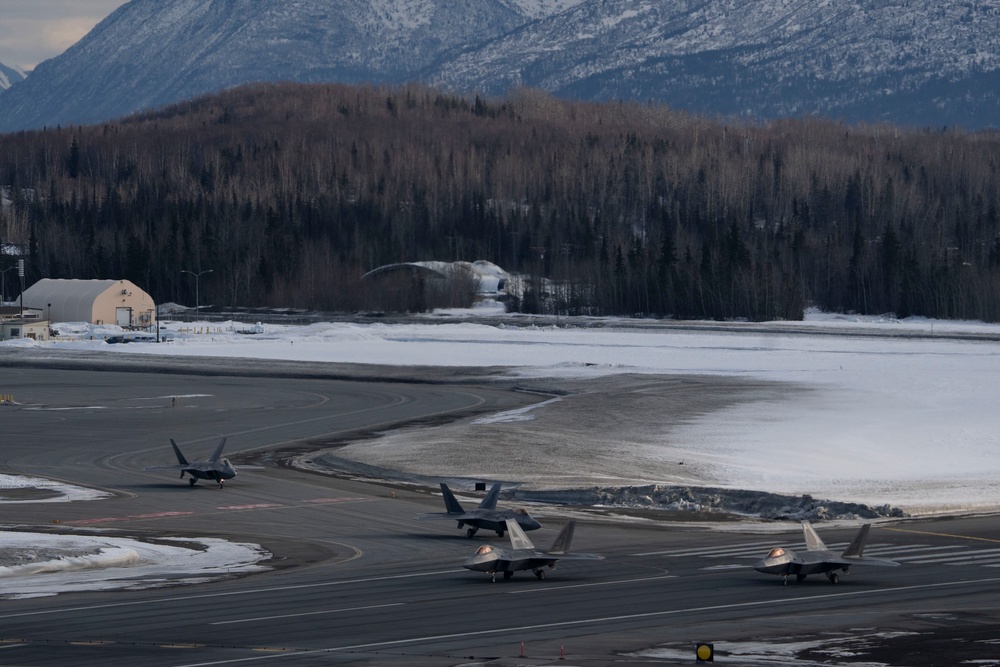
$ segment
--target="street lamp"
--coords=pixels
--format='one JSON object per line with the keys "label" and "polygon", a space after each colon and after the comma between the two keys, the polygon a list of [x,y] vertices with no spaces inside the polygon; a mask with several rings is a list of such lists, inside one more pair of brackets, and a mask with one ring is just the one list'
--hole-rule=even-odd
{"label": "street lamp", "polygon": [[0,305],[6,302],[5,276],[6,272],[17,268],[16,264],[1,271],[0,274],[2,274],[2,280],[0,280]]}
{"label": "street lamp", "polygon": [[196,277],[196,317],[200,312],[200,279],[201,275],[213,272],[210,268],[209,270],[204,270],[200,272],[195,272],[187,270],[181,270],[182,273],[187,273],[192,275]]}

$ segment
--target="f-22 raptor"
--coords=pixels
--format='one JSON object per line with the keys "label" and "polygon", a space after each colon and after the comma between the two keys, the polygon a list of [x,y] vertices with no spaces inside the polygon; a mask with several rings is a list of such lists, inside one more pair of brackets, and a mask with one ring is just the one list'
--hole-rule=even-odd
{"label": "f-22 raptor", "polygon": [[538,579],[545,579],[544,566],[554,570],[557,560],[601,560],[603,556],[587,553],[570,553],[569,551],[576,524],[575,520],[569,521],[559,533],[548,551],[537,550],[515,521],[508,519],[507,525],[512,545],[512,551],[489,545],[483,545],[462,564],[465,569],[487,572],[495,583],[497,572],[502,572],[505,580],[511,579],[515,571],[531,569]]}
{"label": "f-22 raptor", "polygon": [[446,484],[440,483],[441,489],[447,512],[418,515],[418,519],[435,519],[456,520],[458,529],[468,525],[467,536],[471,539],[481,528],[495,531],[499,537],[503,537],[507,528],[507,520],[512,518],[521,529],[527,531],[539,529],[542,525],[522,508],[510,510],[497,510],[496,506],[502,483],[496,482],[476,509],[468,511],[464,509]]}
{"label": "f-22 raptor", "polygon": [[846,550],[839,555],[829,550],[817,534],[808,521],[802,521],[802,525],[807,551],[803,553],[797,553],[790,549],[778,547],[771,550],[766,557],[753,566],[755,570],[762,573],[779,575],[783,576],[783,583],[787,585],[788,575],[793,574],[800,583],[810,574],[824,573],[833,584],[839,583],[838,569],[847,573],[852,565],[899,566],[898,562],[862,556],[872,524],[864,524]]}
{"label": "f-22 raptor", "polygon": [[[178,461],[177,465],[154,466],[143,469],[147,471],[156,470],[180,470],[180,479],[184,478],[185,473],[190,474],[189,485],[194,486],[198,479],[215,480],[222,489],[225,481],[234,478],[237,473],[235,466],[226,458],[222,458],[222,454],[227,438],[222,438],[212,455],[207,461],[200,461],[188,462],[174,440],[169,439]],[[247,469],[259,469],[259,466],[243,466]]]}

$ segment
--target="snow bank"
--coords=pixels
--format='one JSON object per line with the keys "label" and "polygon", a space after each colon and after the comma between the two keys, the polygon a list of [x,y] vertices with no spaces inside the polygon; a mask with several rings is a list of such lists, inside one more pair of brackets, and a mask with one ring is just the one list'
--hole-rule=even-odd
{"label": "snow bank", "polygon": [[260,563],[272,555],[256,544],[230,542],[215,538],[162,538],[153,542],[127,538],[76,534],[0,531],[0,598],[18,598],[54,595],[62,592],[125,589],[133,590],[171,585],[199,583],[239,574],[269,569]]}

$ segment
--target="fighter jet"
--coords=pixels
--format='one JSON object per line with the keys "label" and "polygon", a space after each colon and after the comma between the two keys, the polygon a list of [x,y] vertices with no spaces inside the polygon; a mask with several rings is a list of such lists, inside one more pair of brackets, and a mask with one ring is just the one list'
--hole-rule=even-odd
{"label": "fighter jet", "polygon": [[824,573],[833,584],[839,583],[838,569],[847,575],[852,565],[899,566],[898,562],[862,556],[871,526],[871,524],[864,524],[846,550],[838,555],[827,548],[808,521],[802,521],[802,525],[807,551],[799,554],[790,549],[778,547],[771,550],[766,557],[754,565],[755,570],[762,573],[781,575],[786,586],[789,574],[794,574],[797,581],[803,581],[810,574]]}
{"label": "fighter jet", "polygon": [[[229,460],[221,457],[227,438],[222,438],[209,460],[189,462],[187,460],[173,439],[170,442],[178,461],[178,465],[153,466],[145,468],[146,471],[157,470],[179,470],[181,480],[186,473],[190,475],[189,484],[194,487],[198,479],[216,480],[220,488],[223,488],[224,481],[236,476],[237,470]],[[243,466],[247,469],[259,469],[259,466]]]}
{"label": "fighter jet", "polygon": [[548,551],[542,551],[535,548],[516,521],[507,518],[506,523],[513,549],[508,551],[489,545],[481,545],[473,555],[462,564],[466,569],[485,572],[491,575],[492,581],[496,582],[496,572],[502,572],[505,580],[511,579],[515,571],[531,569],[539,580],[545,579],[544,566],[554,570],[557,560],[601,560],[603,556],[587,553],[568,553],[577,521],[571,520],[562,529]]}
{"label": "fighter jet", "polygon": [[465,511],[454,495],[445,483],[440,484],[447,512],[418,515],[418,519],[445,519],[456,520],[458,529],[468,524],[467,536],[471,538],[482,528],[495,531],[499,537],[503,537],[506,529],[506,519],[512,519],[525,531],[535,530],[541,527],[540,523],[530,516],[526,510],[519,508],[511,510],[497,510],[496,506],[502,482],[495,482],[476,510]]}

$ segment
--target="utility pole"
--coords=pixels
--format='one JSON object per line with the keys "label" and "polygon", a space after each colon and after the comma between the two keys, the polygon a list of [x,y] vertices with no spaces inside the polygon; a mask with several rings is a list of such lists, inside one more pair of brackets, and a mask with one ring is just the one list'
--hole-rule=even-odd
{"label": "utility pole", "polygon": [[19,299],[20,306],[19,307],[19,318],[23,320],[23,303],[24,281],[25,274],[24,271],[24,260],[19,258],[18,263],[18,274],[20,279],[20,283],[21,291]]}
{"label": "utility pole", "polygon": [[198,272],[197,273],[189,270],[181,270],[181,272],[190,274],[196,277],[196,318],[200,313],[200,279],[201,275],[213,272],[212,268]]}
{"label": "utility pole", "polygon": [[2,279],[0,279],[0,305],[6,302],[6,289],[5,282],[6,272],[17,268],[17,265],[14,265],[0,271],[0,276],[2,276]]}

